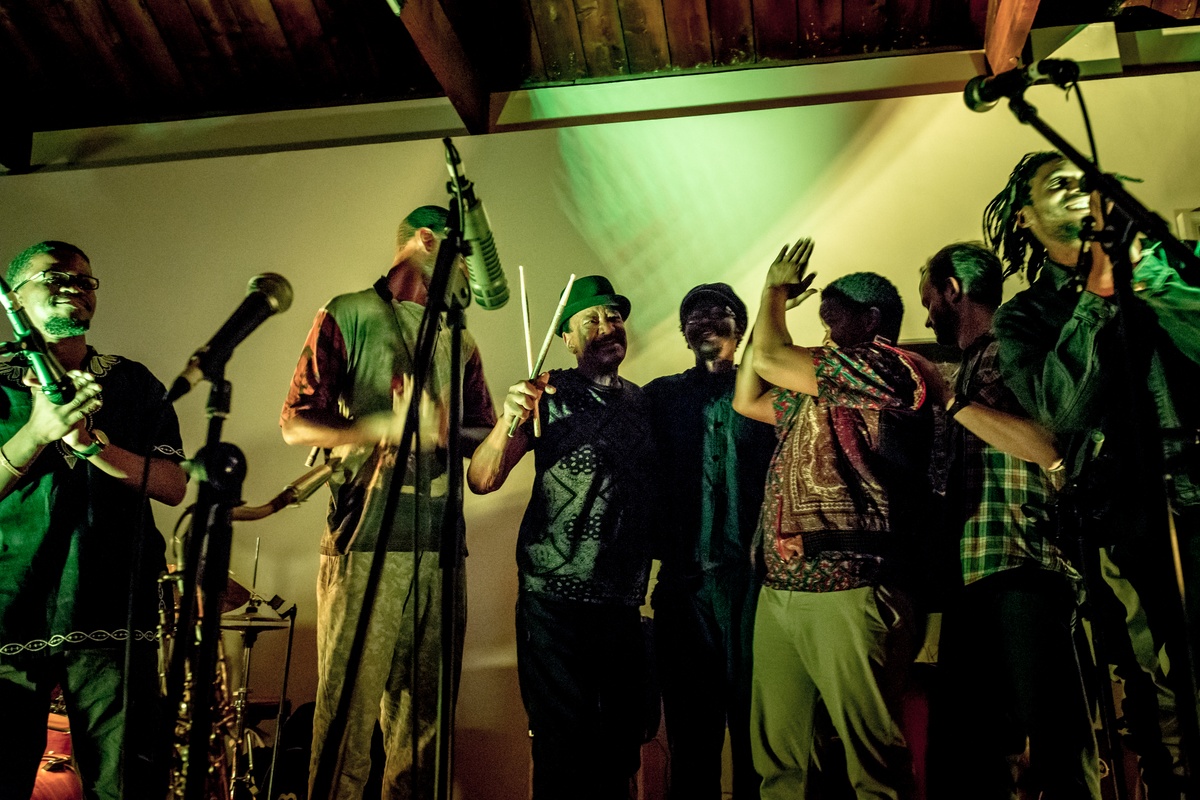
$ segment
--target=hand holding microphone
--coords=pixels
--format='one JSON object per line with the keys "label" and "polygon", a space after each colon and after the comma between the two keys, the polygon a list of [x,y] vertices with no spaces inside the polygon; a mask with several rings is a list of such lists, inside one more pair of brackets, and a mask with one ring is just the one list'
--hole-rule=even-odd
{"label": "hand holding microphone", "polygon": [[72,380],[47,345],[40,332],[33,326],[18,297],[4,280],[0,277],[0,299],[18,342],[21,356],[32,369],[37,377],[37,383],[44,395],[54,404],[61,405],[71,402],[74,396],[75,388]]}

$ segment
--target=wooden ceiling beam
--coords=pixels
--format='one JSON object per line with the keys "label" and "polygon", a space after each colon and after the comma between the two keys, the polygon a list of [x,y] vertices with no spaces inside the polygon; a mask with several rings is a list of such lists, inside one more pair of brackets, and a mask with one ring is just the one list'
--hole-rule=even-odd
{"label": "wooden ceiling beam", "polygon": [[470,134],[489,133],[491,123],[490,95],[485,82],[466,52],[462,38],[447,15],[442,0],[403,0],[400,16],[419,51],[462,120]]}
{"label": "wooden ceiling beam", "polygon": [[988,13],[988,21],[985,33],[985,54],[993,75],[1018,67],[1021,62],[1021,54],[1032,27],[1039,4],[1039,0],[989,0]]}

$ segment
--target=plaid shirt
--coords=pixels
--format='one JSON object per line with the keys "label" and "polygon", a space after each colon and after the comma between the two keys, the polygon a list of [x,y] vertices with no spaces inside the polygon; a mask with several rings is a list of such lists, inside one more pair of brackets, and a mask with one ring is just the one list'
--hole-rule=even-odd
{"label": "plaid shirt", "polygon": [[[952,430],[956,467],[951,474],[961,478],[957,493],[962,502],[958,507],[963,521],[960,549],[963,583],[969,584],[1004,570],[1031,565],[1065,574],[1074,581],[1080,578],[1051,539],[1056,531],[1052,513],[1054,489],[1049,475],[1038,466],[1005,453],[989,445],[961,426],[955,425]],[[1002,381],[997,360],[999,345],[991,333],[983,335],[966,348],[955,382],[956,391],[974,403],[1021,416],[1025,415],[1015,397]]]}

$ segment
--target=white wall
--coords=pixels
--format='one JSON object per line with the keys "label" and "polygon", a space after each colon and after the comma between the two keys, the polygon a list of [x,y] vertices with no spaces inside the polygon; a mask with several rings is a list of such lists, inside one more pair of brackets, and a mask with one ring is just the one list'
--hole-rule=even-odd
{"label": "white wall", "polygon": [[[527,267],[535,339],[540,340],[567,274],[605,273],[632,300],[631,353],[624,373],[638,383],[690,365],[678,329],[677,302],[693,284],[723,279],[738,288],[754,313],[762,275],[782,244],[801,235],[815,236],[818,283],[860,268],[883,272],[899,286],[908,308],[902,338],[926,338],[915,273],[925,259],[946,242],[979,237],[981,211],[1022,153],[1045,145],[1002,108],[982,116],[965,110],[957,94],[467,138],[455,142],[489,212],[515,295],[517,263]],[[292,280],[296,296],[291,312],[268,321],[238,349],[227,370],[235,392],[224,437],[244,449],[250,468],[243,495],[251,505],[263,502],[303,471],[304,452],[283,445],[275,421],[314,310],[335,294],[367,286],[390,265],[395,225],[412,206],[443,200],[446,175],[440,142],[431,141],[0,177],[0,260],[43,238],[66,239],[87,250],[102,285],[92,343],[144,362],[167,383],[242,299],[250,276],[276,270]],[[459,719],[459,775],[466,797],[522,797],[527,776],[525,725],[516,686],[512,611],[516,590],[513,548],[532,473],[525,463],[499,494],[468,499],[470,616]],[[1146,179],[1132,192],[1165,216],[1200,205],[1196,137],[1200,124],[1200,73],[1090,82],[1084,86],[1105,168]],[[300,604],[300,620],[291,696],[299,704],[314,692],[314,582],[325,495],[304,506],[236,529],[232,568],[248,582],[256,537],[263,539],[258,588]],[[470,312],[496,402],[525,369],[519,306],[514,301],[498,312]],[[1028,96],[1074,143],[1085,143],[1076,110],[1057,90],[1037,88]],[[205,385],[176,404],[189,455],[203,440]],[[815,302],[793,313],[795,339],[815,343],[821,337]],[[282,635],[266,634],[255,656],[261,671],[282,653]],[[159,528],[169,531],[177,512],[158,509]],[[547,365],[568,366],[564,349],[556,344]],[[274,679],[260,672],[259,692],[273,694]]]}

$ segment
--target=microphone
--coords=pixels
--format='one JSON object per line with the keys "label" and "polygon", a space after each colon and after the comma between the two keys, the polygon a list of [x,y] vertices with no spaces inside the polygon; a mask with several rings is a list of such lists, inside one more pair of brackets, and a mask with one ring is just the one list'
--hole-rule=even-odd
{"label": "microphone", "polygon": [[977,76],[968,81],[964,90],[964,103],[973,111],[982,113],[992,109],[1000,99],[1018,96],[1031,85],[1042,83],[1050,83],[1064,88],[1078,79],[1080,73],[1078,64],[1074,61],[1058,59],[1043,59],[1025,67],[1017,68],[991,76]]}
{"label": "microphone", "polygon": [[275,273],[264,273],[252,278],[249,283],[246,297],[241,304],[207,343],[193,354],[185,368],[175,380],[167,395],[167,402],[171,403],[188,392],[202,379],[211,379],[220,374],[235,348],[251,333],[270,316],[285,311],[290,307],[293,297],[292,287],[286,278]]}
{"label": "microphone", "polygon": [[58,360],[50,350],[40,332],[33,327],[19,299],[4,280],[0,277],[0,300],[19,343],[19,353],[35,372],[43,394],[55,405],[64,405],[74,399],[76,387]]}
{"label": "microphone", "polygon": [[451,178],[452,191],[461,198],[463,234],[470,246],[470,254],[466,258],[469,284],[476,303],[486,310],[495,310],[505,305],[509,298],[508,286],[495,245],[487,215],[481,202],[475,197],[473,183],[466,179],[458,153],[450,138],[445,138],[446,159]]}

